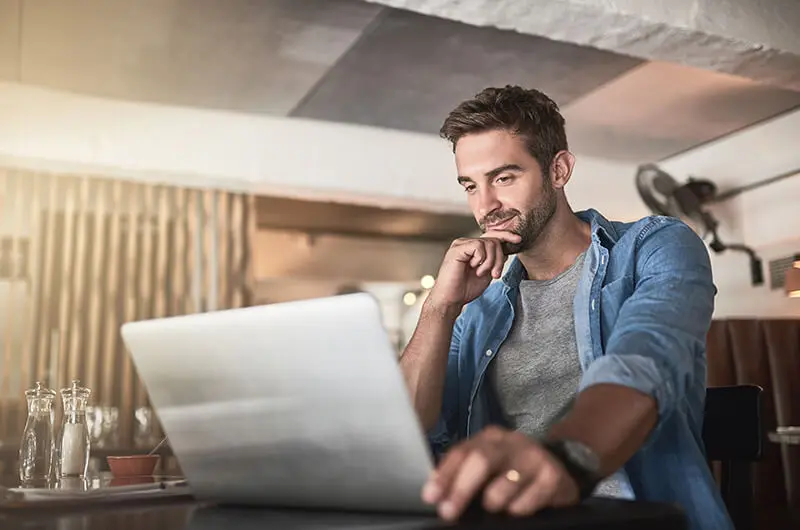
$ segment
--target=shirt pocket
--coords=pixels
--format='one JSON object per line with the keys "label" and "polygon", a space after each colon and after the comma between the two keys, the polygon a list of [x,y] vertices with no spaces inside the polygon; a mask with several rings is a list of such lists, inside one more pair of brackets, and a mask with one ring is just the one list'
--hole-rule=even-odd
{"label": "shirt pocket", "polygon": [[605,343],[613,330],[618,318],[620,310],[624,302],[630,297],[633,292],[633,280],[632,276],[624,276],[605,285],[601,290],[601,302],[600,317],[604,348],[605,350]]}

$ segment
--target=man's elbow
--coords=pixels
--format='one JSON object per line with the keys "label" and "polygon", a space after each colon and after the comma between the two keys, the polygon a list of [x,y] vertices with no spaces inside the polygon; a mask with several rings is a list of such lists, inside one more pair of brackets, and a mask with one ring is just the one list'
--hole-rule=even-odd
{"label": "man's elbow", "polygon": [[685,371],[684,363],[671,364],[656,356],[629,354],[611,354],[602,357],[594,362],[581,381],[581,390],[594,385],[606,384],[623,386],[636,391],[636,395],[642,396],[642,402],[653,408],[656,419],[668,417],[686,391],[688,375]]}

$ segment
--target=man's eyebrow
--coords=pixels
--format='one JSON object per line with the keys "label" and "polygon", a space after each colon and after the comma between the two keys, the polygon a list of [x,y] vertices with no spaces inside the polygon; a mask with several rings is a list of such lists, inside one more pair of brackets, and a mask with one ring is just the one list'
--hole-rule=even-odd
{"label": "man's eyebrow", "polygon": [[492,178],[504,172],[509,171],[522,172],[523,168],[516,164],[506,164],[491,170],[485,174],[487,177]]}
{"label": "man's eyebrow", "polygon": [[[489,178],[493,178],[502,173],[508,171],[513,171],[520,172],[524,171],[522,167],[516,164],[507,164],[495,168],[485,173],[485,176]],[[461,185],[474,182],[472,178],[465,176],[458,176],[457,180]]]}

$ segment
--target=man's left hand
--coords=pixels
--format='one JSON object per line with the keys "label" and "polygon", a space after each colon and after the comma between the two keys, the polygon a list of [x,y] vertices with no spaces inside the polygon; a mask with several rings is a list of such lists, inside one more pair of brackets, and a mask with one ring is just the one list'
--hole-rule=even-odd
{"label": "man's left hand", "polygon": [[495,427],[488,427],[474,437],[450,449],[423,489],[423,501],[436,505],[440,516],[448,521],[459,518],[472,499],[481,493],[483,507],[490,512],[506,512],[515,516],[525,516],[547,507],[559,507],[579,503],[579,490],[577,484],[558,461],[543,447],[533,440],[520,433]]}

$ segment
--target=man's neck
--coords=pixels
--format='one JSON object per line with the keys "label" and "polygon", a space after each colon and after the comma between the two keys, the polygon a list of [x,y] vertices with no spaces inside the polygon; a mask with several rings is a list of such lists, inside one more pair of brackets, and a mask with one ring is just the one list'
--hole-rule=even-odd
{"label": "man's neck", "polygon": [[517,255],[527,273],[527,277],[532,280],[549,280],[568,269],[588,247],[591,241],[591,227],[575,215],[569,207],[558,209],[531,249]]}

